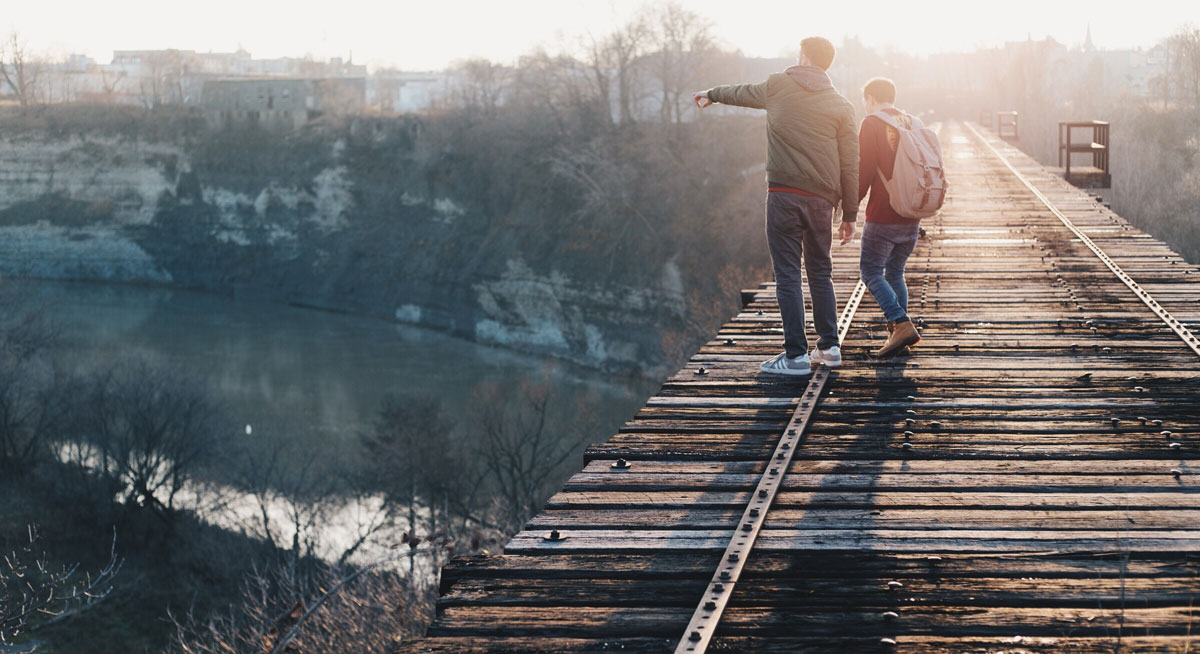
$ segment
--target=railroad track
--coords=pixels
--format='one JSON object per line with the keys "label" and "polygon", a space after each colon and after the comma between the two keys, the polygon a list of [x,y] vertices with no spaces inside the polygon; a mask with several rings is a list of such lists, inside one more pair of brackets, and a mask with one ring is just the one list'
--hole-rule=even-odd
{"label": "railroad track", "polygon": [[857,249],[835,247],[835,286],[842,305],[845,367],[798,381],[761,376],[756,364],[780,348],[779,317],[770,285],[748,294],[746,306],[609,441],[589,448],[585,465],[498,556],[457,561],[444,572],[439,613],[426,639],[403,646],[405,652],[759,651],[766,652],[1186,652],[1200,643],[1200,448],[1200,270],[1004,143],[967,125],[951,124],[942,132],[952,195],[909,262],[910,309],[926,338],[911,357],[880,363],[866,355],[886,338],[882,317],[869,296],[857,307]]}

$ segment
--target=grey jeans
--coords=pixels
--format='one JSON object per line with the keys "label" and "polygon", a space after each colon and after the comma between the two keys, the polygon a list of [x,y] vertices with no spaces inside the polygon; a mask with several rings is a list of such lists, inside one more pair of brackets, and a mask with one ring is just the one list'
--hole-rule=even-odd
{"label": "grey jeans", "polygon": [[812,298],[813,322],[818,338],[817,346],[823,350],[838,344],[836,301],[831,277],[832,267],[830,256],[833,205],[824,198],[774,191],[768,193],[766,207],[766,233],[777,285],[777,299],[783,321],[785,350],[790,358],[807,353],[808,347],[805,331],[805,314],[801,267],[803,261]]}

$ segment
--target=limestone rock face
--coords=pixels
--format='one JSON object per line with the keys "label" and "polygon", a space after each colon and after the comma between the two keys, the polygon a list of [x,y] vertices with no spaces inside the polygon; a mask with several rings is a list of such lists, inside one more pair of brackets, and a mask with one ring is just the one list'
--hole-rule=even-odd
{"label": "limestone rock face", "polygon": [[594,244],[575,242],[567,249],[552,229],[558,218],[547,218],[547,208],[510,199],[498,210],[490,195],[458,192],[473,187],[438,181],[444,161],[388,135],[348,140],[335,135],[311,135],[289,141],[260,135],[214,134],[150,141],[129,137],[0,132],[0,274],[18,277],[167,284],[247,295],[266,300],[366,314],[444,330],[478,341],[559,356],[592,366],[648,371],[663,364],[660,330],[685,320],[684,282],[676,265],[648,262],[642,271],[616,270],[591,253]]}

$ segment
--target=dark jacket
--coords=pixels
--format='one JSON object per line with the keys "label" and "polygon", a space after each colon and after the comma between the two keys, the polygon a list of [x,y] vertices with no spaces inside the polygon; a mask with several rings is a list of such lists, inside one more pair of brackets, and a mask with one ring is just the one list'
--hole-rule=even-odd
{"label": "dark jacket", "polygon": [[843,220],[855,221],[858,208],[858,136],[854,110],[850,102],[833,88],[832,82],[822,69],[810,66],[794,66],[781,73],[773,74],[763,83],[713,87],[707,92],[710,100],[724,104],[763,109],[767,110],[767,178],[771,183],[781,184],[814,194],[842,207]]}

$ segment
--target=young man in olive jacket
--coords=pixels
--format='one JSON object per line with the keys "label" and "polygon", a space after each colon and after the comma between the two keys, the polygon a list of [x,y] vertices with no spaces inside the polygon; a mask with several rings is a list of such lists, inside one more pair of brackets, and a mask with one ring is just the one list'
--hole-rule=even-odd
{"label": "young man in olive jacket", "polygon": [[[834,44],[819,36],[802,40],[799,64],[756,84],[720,86],[694,94],[694,100],[701,109],[716,103],[763,109],[767,111],[767,186],[766,233],[777,285],[777,298],[783,321],[785,351],[760,364],[763,372],[793,375],[809,374],[812,362],[834,367],[841,364],[830,254],[833,208],[840,203],[843,217],[838,233],[843,245],[853,240],[859,202],[858,135],[854,108],[848,100],[835,90],[826,72],[834,60]],[[813,323],[819,340],[810,357],[807,347],[801,268],[802,260],[808,275],[813,308]]]}

